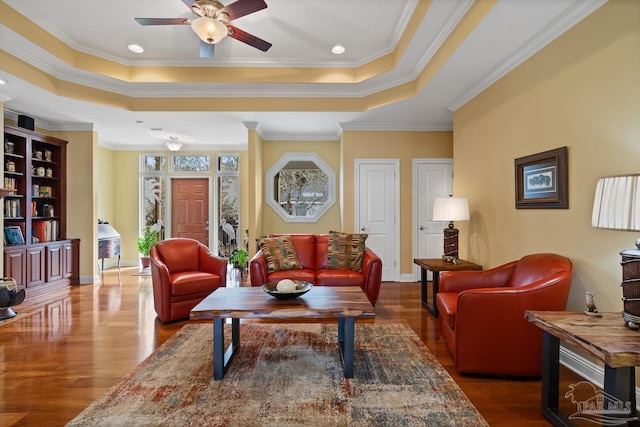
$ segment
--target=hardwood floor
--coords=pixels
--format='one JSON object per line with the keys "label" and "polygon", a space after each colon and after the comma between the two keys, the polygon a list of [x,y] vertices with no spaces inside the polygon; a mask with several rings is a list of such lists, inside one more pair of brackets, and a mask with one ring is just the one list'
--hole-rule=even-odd
{"label": "hardwood floor", "polygon": [[[157,321],[153,306],[151,276],[134,276],[136,268],[104,271],[101,284],[78,286],[33,300],[13,308],[21,317],[0,323],[0,426],[55,426],[64,425],[132,369],[187,322],[164,325]],[[448,349],[437,333],[437,321],[420,306],[419,283],[402,283],[384,282],[376,309],[376,322],[406,322],[411,326],[492,426],[546,426],[550,424],[540,415],[540,381],[476,376],[462,376],[456,373]],[[563,369],[562,376],[565,382],[580,378]],[[243,280],[232,272],[229,282],[239,286]],[[568,401],[566,413],[572,413],[571,405]]]}

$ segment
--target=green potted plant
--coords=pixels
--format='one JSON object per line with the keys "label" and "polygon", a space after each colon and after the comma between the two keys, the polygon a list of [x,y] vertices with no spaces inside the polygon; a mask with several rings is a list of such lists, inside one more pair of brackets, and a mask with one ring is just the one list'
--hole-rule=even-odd
{"label": "green potted plant", "polygon": [[231,254],[229,261],[233,264],[235,268],[240,268],[244,269],[247,264],[248,260],[248,252],[244,249],[234,249]]}
{"label": "green potted plant", "polygon": [[137,239],[137,248],[140,255],[141,263],[143,268],[149,267],[150,263],[149,256],[150,250],[158,241],[158,233],[154,231],[149,227],[145,227],[143,230],[143,235]]}

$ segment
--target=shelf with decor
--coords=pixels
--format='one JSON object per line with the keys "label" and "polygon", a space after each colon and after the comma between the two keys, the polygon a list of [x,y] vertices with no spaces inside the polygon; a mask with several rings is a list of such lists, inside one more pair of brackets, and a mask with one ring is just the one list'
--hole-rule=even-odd
{"label": "shelf with decor", "polygon": [[26,288],[27,299],[79,282],[79,239],[69,239],[66,232],[66,159],[67,141],[19,127],[4,125],[4,188],[11,191],[4,198],[4,276],[14,278],[20,288]]}

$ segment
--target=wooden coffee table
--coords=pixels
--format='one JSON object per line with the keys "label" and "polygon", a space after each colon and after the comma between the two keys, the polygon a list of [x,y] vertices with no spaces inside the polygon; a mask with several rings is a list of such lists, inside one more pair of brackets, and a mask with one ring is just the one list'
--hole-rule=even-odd
{"label": "wooden coffee table", "polygon": [[[374,308],[360,287],[314,286],[309,292],[295,299],[281,300],[268,295],[259,287],[230,287],[218,288],[195,307],[190,314],[190,319],[213,319],[213,367],[215,380],[222,380],[240,345],[240,336],[239,319],[261,318],[266,319],[304,320],[315,319],[338,319],[338,345],[346,378],[353,378],[354,344],[354,327],[356,318],[375,318]],[[232,319],[231,331],[232,335],[231,342],[228,348],[224,350],[224,321],[227,317]]]}

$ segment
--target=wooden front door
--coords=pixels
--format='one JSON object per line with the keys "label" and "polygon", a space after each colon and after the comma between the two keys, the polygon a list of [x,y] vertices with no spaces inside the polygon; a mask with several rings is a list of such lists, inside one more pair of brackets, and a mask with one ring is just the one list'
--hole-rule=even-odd
{"label": "wooden front door", "polygon": [[171,191],[172,206],[171,237],[183,237],[195,239],[209,247],[209,180],[206,178],[172,178]]}

